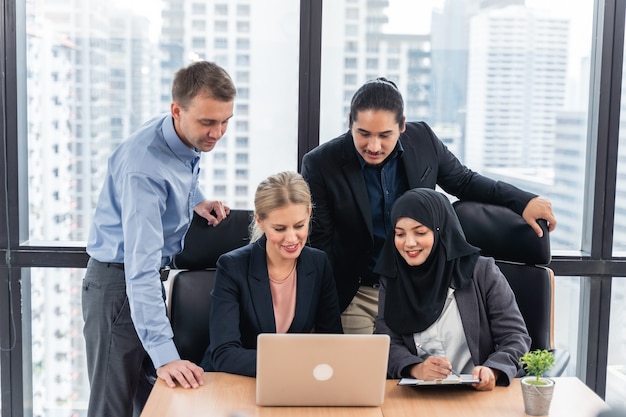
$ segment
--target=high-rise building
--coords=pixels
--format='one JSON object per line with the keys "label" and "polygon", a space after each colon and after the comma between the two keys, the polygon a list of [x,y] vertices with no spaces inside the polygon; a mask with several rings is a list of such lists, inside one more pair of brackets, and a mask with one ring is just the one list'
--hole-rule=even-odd
{"label": "high-rise building", "polygon": [[[174,73],[185,64],[184,47],[185,10],[184,5],[189,2],[185,0],[162,0],[162,14],[161,31],[159,36],[160,60],[160,71],[161,69],[159,90],[161,106],[160,104],[160,111],[168,111],[171,101],[171,87]],[[202,15],[203,9],[206,14],[207,5],[204,3],[198,3],[192,10],[195,14]],[[198,43],[203,42],[203,39],[197,39]]]}
{"label": "high-rise building", "polygon": [[[42,15],[31,11],[28,22],[27,43],[27,59],[30,69],[27,76],[29,112],[27,127],[28,140],[29,208],[31,219],[28,230],[30,239],[34,241],[59,240],[72,240],[72,202],[74,181],[67,161],[72,159],[70,144],[74,142],[74,135],[68,120],[75,108],[73,104],[73,73],[71,57],[75,52],[76,44],[56,32],[48,20]],[[71,293],[77,281],[70,278],[71,273],[59,274],[52,271],[33,270],[24,281],[25,289],[30,288],[30,307],[23,310],[24,317],[31,317],[26,329],[32,336],[32,350],[25,357],[32,367],[33,414],[37,416],[50,415],[74,396],[86,395],[84,387],[85,379],[72,372],[83,369],[84,356],[73,345],[73,339],[67,334],[81,324],[72,315]]]}
{"label": "high-rise building", "polygon": [[[613,279],[612,292],[610,332],[611,338],[608,359],[606,400],[612,407],[626,409],[626,280]],[[623,105],[626,101],[626,64],[623,69],[621,96],[622,106],[620,110],[620,136],[618,152],[618,166],[615,201],[614,238],[613,250],[615,254],[623,254],[626,250],[626,170],[622,169],[626,166],[626,110]]]}
{"label": "high-rise building", "polygon": [[[235,4],[216,1],[166,0],[164,4],[161,49],[164,54],[161,63],[161,107],[169,108],[172,77],[179,68],[201,59],[214,61],[229,72],[237,88],[234,115],[225,134],[213,151],[202,156],[200,186],[207,198],[223,200],[232,208],[249,208],[253,206],[253,197],[256,186],[267,175],[268,169],[265,161],[272,161],[273,171],[296,170],[297,148],[294,134],[297,130],[297,94],[293,94],[298,84],[298,2],[275,0],[263,2],[241,1]],[[274,22],[295,22],[292,24],[274,24]]]}
{"label": "high-rise building", "polygon": [[467,63],[469,24],[471,16],[488,9],[496,9],[512,5],[524,5],[524,0],[445,0],[442,9],[433,11],[431,28],[433,80],[432,84],[433,124],[443,126],[464,125],[467,85]]}
{"label": "high-rise building", "polygon": [[555,180],[552,188],[546,191],[555,208],[555,213],[558,217],[558,233],[554,233],[551,237],[552,247],[569,250],[579,250],[580,246],[573,246],[579,241],[582,234],[582,222],[584,194],[574,191],[584,189],[585,184],[586,136],[586,115],[583,111],[556,112],[555,146],[554,153],[559,156],[555,159],[554,166]]}
{"label": "high-rise building", "polygon": [[156,46],[149,37],[150,23],[147,16],[139,16],[125,10],[111,9],[110,26],[110,44],[108,61],[111,106],[110,111],[111,126],[109,146],[109,153],[115,149],[121,141],[125,139],[147,120],[161,111],[160,102],[153,99],[158,87],[153,81],[159,77],[159,66],[155,64],[155,58],[157,53]]}
{"label": "high-rise building", "polygon": [[[329,27],[334,28],[325,32],[323,37],[324,63],[322,67],[322,74],[320,144],[339,135],[347,130],[351,98],[356,90],[366,81],[379,77],[385,77],[396,83],[404,95],[406,120],[431,120],[431,76],[430,35],[385,33],[388,20],[385,9],[390,5],[388,0],[375,1],[369,0],[345,1],[328,2],[324,7],[324,21],[329,21]],[[346,16],[342,22],[334,26],[334,19],[338,16]]]}
{"label": "high-rise building", "polygon": [[[153,112],[152,79],[154,48],[148,40],[146,20],[112,7],[107,9],[102,1],[32,0],[26,4],[27,26],[27,112],[29,195],[29,239],[33,242],[86,240],[93,208],[103,181],[107,159],[115,146]],[[66,416],[69,409],[76,415],[84,415],[89,391],[82,333],[81,290],[83,271],[73,269],[33,268],[25,275],[24,289],[31,292],[30,305],[24,305],[24,316],[32,327],[23,329],[31,338],[33,414],[39,416]]]}
{"label": "high-rise building", "polygon": [[553,169],[556,120],[555,114],[564,107],[566,87],[568,56],[568,20],[558,16],[546,16],[546,12],[541,12],[521,6],[509,6],[504,8],[481,11],[470,20],[465,149],[465,163],[478,171],[494,167],[504,167],[508,169],[524,169],[528,175],[534,170]]}
{"label": "high-rise building", "polygon": [[[614,252],[618,253],[622,253],[626,252],[626,170],[618,168],[616,190],[616,198],[615,221],[614,231],[615,237]],[[626,109],[622,106],[620,112],[620,141],[618,151],[618,167],[626,167]],[[624,75],[622,79],[621,102],[626,104],[626,66],[624,66]]]}

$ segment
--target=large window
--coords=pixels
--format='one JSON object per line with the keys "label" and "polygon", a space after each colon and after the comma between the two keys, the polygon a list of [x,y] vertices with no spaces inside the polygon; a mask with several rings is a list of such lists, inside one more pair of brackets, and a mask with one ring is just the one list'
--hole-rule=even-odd
{"label": "large window", "polygon": [[[107,159],[118,144],[154,115],[169,111],[172,77],[177,69],[199,59],[217,61],[231,74],[238,91],[234,116],[225,135],[212,152],[203,156],[200,183],[207,198],[220,199],[233,208],[251,209],[256,185],[268,175],[283,170],[297,170],[298,68],[299,3],[289,0],[257,1],[245,0],[192,2],[175,0],[138,2],[91,0],[75,2],[44,0],[26,2],[24,11],[18,13],[17,27],[26,44],[25,60],[18,62],[19,82],[25,86],[25,95],[18,97],[25,111],[17,114],[26,143],[19,172],[28,179],[20,197],[28,203],[28,227],[20,237],[31,245],[81,245],[86,240],[91,218],[106,171]],[[23,311],[23,355],[33,375],[24,375],[26,393],[32,392],[33,415],[84,415],[89,393],[84,354],[83,325],[80,301],[83,269],[35,268],[23,271],[24,299],[29,301],[30,308]]]}
{"label": "large window", "polygon": [[[607,365],[607,388],[606,399],[612,406],[626,408],[626,279],[622,277],[617,277],[612,280],[611,317],[609,329],[609,347]],[[621,104],[619,114],[616,110],[613,114],[619,118],[619,139],[617,155],[610,156],[617,159],[617,174],[615,192],[615,202],[613,236],[614,240],[613,251],[614,256],[624,256],[626,252],[626,93],[624,71],[626,66],[622,66],[622,85],[620,99]]]}
{"label": "large window", "polygon": [[25,338],[31,342],[25,345],[24,356],[32,365],[32,398],[33,416],[51,416],[55,415],[74,416],[85,415],[89,393],[89,385],[82,328],[83,324],[81,305],[81,283],[84,270],[78,269],[36,268],[24,271],[25,289],[29,290],[30,300],[30,309],[24,311],[24,322],[31,325],[23,327]]}
{"label": "large window", "polygon": [[626,64],[622,68],[622,78],[620,102],[621,104],[619,114],[619,143],[617,155],[617,171],[615,205],[614,234],[614,244],[613,248],[614,254],[624,256],[626,253],[626,76]]}
{"label": "large window", "polygon": [[[395,82],[403,93],[407,121],[425,121],[459,159],[473,170],[492,178],[505,181],[551,200],[558,223],[557,229],[550,235],[553,254],[573,254],[587,256],[590,251],[585,226],[589,208],[585,207],[590,168],[596,161],[589,161],[588,149],[596,134],[590,122],[597,103],[590,99],[594,70],[592,61],[594,32],[594,0],[571,3],[560,0],[499,1],[441,0],[421,1],[389,0],[378,2],[365,2],[358,15],[347,2],[324,2],[323,15],[320,142],[327,141],[347,131],[350,101],[357,88],[369,79],[383,76]],[[572,355],[566,375],[584,374],[580,366],[579,338],[588,333],[578,316],[585,313],[581,305],[581,277],[556,276],[555,344]],[[620,198],[620,185],[615,208],[626,212],[626,198]],[[616,242],[626,238],[616,231]],[[578,275],[575,266],[566,275]],[[616,297],[622,287],[615,287],[613,291]],[[599,14],[610,13],[599,7]],[[621,222],[616,217],[616,229]]]}
{"label": "large window", "polygon": [[560,226],[551,236],[552,249],[557,250],[580,250],[581,246],[586,150],[588,101],[593,9],[593,0],[578,1],[574,8],[559,0],[480,2],[465,0],[436,0],[429,1],[391,0],[369,3],[355,16],[343,2],[324,3],[324,22],[336,16],[346,16],[344,26],[355,25],[359,28],[352,33],[341,30],[341,24],[323,25],[323,42],[321,142],[331,139],[346,131],[350,100],[355,90],[372,76],[383,76],[397,83],[405,99],[405,113],[408,121],[426,121],[462,162],[481,174],[506,181],[551,200]]}
{"label": "large window", "polygon": [[[0,40],[2,55],[0,62],[0,134],[2,142],[0,164],[0,405],[2,416],[84,415],[88,389],[85,377],[82,328],[78,291],[87,257],[84,244],[109,154],[151,115],[169,110],[171,79],[177,69],[197,59],[213,60],[226,67],[241,92],[229,130],[216,149],[203,157],[201,186],[209,198],[214,195],[236,208],[252,208],[252,194],[261,178],[280,170],[296,170],[303,151],[345,132],[351,94],[366,80],[384,75],[401,86],[408,120],[425,120],[461,160],[477,171],[550,198],[560,224],[552,235],[553,257],[551,266],[557,274],[555,343],[573,354],[567,375],[576,375],[614,405],[624,401],[624,315],[626,234],[623,154],[620,100],[611,95],[620,89],[624,40],[612,35],[625,33],[623,0],[489,0],[325,0],[174,0],[156,1],[92,0],[0,0]],[[321,54],[317,47],[321,30]]]}
{"label": "large window", "polygon": [[[228,130],[213,152],[203,156],[201,182],[209,199],[212,187],[219,187],[222,191],[218,197],[230,205],[252,207],[252,194],[243,195],[234,182],[239,168],[250,167],[246,185],[250,191],[265,177],[280,170],[297,170],[297,141],[298,41],[298,2],[283,0],[262,3],[249,1],[211,2],[201,5],[190,1],[134,2],[91,0],[73,3],[56,0],[26,2],[25,20],[18,20],[19,30],[26,34],[26,63],[21,63],[26,79],[25,113],[20,116],[28,136],[28,179],[29,227],[27,239],[32,243],[46,241],[86,241],[92,211],[106,171],[106,160],[116,146],[153,115],[169,111],[171,98],[169,93],[174,71],[198,59],[218,61],[232,76],[238,91],[235,113]],[[238,137],[250,137],[245,153],[233,154],[242,147]],[[226,160],[226,166],[215,176],[212,167]]]}
{"label": "large window", "polygon": [[606,400],[612,407],[626,409],[626,279],[622,278],[615,278],[613,282],[611,306],[611,318],[609,330],[610,339],[608,360]]}

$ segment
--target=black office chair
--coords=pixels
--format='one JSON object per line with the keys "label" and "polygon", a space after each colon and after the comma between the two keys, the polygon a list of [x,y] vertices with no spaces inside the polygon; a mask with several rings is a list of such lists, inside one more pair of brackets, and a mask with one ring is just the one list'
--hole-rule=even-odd
{"label": "black office chair", "polygon": [[189,230],[186,235],[182,252],[173,258],[172,269],[179,270],[171,274],[168,302],[168,312],[174,335],[174,341],[182,359],[186,359],[199,364],[209,343],[210,293],[214,285],[216,262],[221,254],[245,245],[250,241],[248,229],[253,215],[253,211],[243,210],[231,210],[229,216],[216,227],[209,226],[206,220],[195,213]]}
{"label": "black office chair", "polygon": [[559,376],[565,371],[570,357],[569,352],[554,348],[554,272],[544,265],[549,264],[551,259],[549,235],[546,222],[540,219],[540,224],[544,232],[541,239],[520,215],[505,207],[469,201],[457,201],[453,205],[468,241],[473,245],[479,247],[482,255],[495,258],[496,263],[507,279],[512,289],[532,340],[531,350],[542,349],[551,350],[555,354],[556,363],[546,376]]}

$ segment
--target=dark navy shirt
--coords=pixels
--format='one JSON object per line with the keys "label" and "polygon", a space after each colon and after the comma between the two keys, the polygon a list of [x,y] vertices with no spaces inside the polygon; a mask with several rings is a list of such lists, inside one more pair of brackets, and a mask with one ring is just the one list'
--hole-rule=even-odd
{"label": "dark navy shirt", "polygon": [[[374,240],[374,250],[367,269],[372,272],[389,232],[392,228],[390,217],[391,208],[398,197],[402,195],[408,188],[405,171],[400,158],[403,150],[400,140],[398,141],[396,147],[388,158],[381,165],[369,165],[357,151],[359,158],[368,195],[372,220]],[[371,275],[365,280],[368,285],[377,283],[378,278]]]}

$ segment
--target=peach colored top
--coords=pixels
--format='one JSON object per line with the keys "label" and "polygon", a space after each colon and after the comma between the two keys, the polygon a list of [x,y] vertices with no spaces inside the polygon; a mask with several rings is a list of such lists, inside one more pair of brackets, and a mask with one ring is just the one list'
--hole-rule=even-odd
{"label": "peach colored top", "polygon": [[270,278],[270,287],[272,296],[275,320],[276,322],[276,333],[286,333],[288,330],[293,320],[295,314],[296,292],[296,268],[294,268],[287,278],[282,281],[277,281]]}

